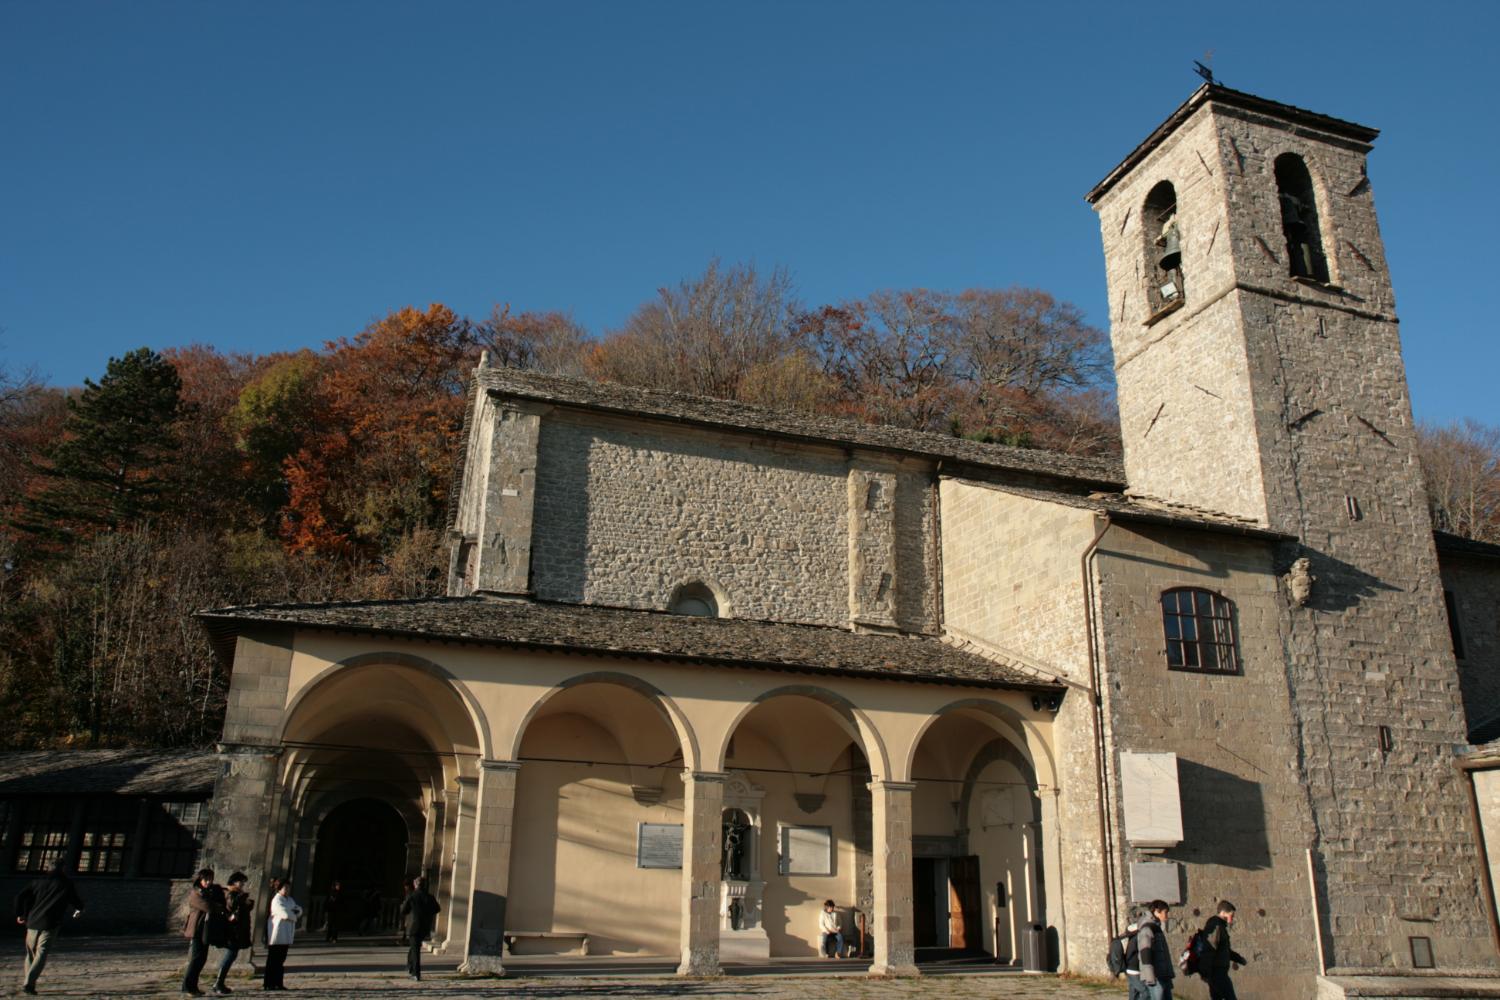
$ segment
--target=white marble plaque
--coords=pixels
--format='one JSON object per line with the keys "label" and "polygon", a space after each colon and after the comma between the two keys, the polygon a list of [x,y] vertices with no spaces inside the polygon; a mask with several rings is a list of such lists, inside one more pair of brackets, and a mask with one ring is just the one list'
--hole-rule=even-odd
{"label": "white marble plaque", "polygon": [[1136,848],[1161,849],[1175,847],[1183,840],[1183,834],[1176,754],[1172,753],[1144,753],[1125,751],[1120,754],[1120,772],[1126,840]]}
{"label": "white marble plaque", "polygon": [[677,824],[639,823],[638,837],[637,868],[662,869],[680,869],[682,865],[683,843],[683,825]]}

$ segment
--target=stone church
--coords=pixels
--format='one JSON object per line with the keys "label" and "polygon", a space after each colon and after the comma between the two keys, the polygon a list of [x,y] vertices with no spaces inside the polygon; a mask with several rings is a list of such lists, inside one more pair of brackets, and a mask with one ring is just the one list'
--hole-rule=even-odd
{"label": "stone church", "polygon": [[671,957],[684,975],[714,975],[724,963],[816,956],[823,900],[837,902],[847,950],[877,974],[913,975],[926,958],[965,953],[1031,968],[1101,973],[1108,938],[1144,899],[1171,901],[1175,947],[1226,897],[1239,905],[1243,988],[1253,996],[1309,997],[1348,976],[1472,972],[1498,965],[1491,882],[1467,758],[1468,731],[1495,725],[1500,549],[1435,535],[1424,496],[1391,286],[1365,164],[1376,130],[1211,84],[1198,90],[1087,194],[1102,224],[1124,464],[489,367],[474,371],[452,510],[449,596],[424,600],[230,608],[201,616],[233,673],[206,856],[216,867],[291,874],[314,907],[332,880],[395,894],[403,874],[426,873],[444,906],[434,947],[488,973],[527,953]]}

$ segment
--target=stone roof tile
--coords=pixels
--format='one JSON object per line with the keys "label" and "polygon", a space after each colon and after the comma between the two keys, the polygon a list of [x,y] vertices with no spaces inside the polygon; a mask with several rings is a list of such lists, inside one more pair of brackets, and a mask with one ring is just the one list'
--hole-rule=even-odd
{"label": "stone roof tile", "polygon": [[789,438],[844,447],[852,446],[946,460],[977,467],[1020,472],[1110,487],[1124,487],[1123,469],[1117,462],[1044,450],[983,443],[941,434],[866,423],[850,419],[806,414],[710,398],[495,367],[477,369],[473,377],[484,389],[502,395],[581,408]]}
{"label": "stone roof tile", "polygon": [[220,768],[219,756],[213,751],[191,750],[106,749],[102,750],[79,750],[0,752],[0,796],[40,794],[108,794],[190,798],[211,794]]}
{"label": "stone roof tile", "polygon": [[947,644],[934,637],[904,634],[860,633],[830,627],[733,619],[713,619],[658,612],[479,596],[300,605],[268,605],[227,608],[197,615],[221,645],[247,626],[278,625],[441,641],[462,641],[502,646],[648,658],[734,666],[1053,691],[1060,686],[1028,671]]}

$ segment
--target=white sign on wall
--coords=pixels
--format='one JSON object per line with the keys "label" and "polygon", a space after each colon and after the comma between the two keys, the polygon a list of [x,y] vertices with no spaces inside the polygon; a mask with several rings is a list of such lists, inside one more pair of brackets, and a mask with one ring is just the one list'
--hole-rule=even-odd
{"label": "white sign on wall", "polygon": [[682,865],[683,839],[683,825],[678,824],[639,823],[638,828],[637,868],[664,869],[680,869]]}
{"label": "white sign on wall", "polygon": [[1142,849],[1164,849],[1177,846],[1183,839],[1182,822],[1176,753],[1144,753],[1125,751],[1120,754],[1120,778],[1126,840],[1131,846]]}
{"label": "white sign on wall", "polygon": [[833,875],[832,860],[832,841],[831,828],[826,826],[799,826],[781,825],[780,860],[781,874],[792,875]]}

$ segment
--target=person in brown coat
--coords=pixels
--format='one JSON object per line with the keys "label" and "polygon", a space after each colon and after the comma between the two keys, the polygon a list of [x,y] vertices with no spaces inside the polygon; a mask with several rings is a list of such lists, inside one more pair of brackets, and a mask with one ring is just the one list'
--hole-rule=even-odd
{"label": "person in brown coat", "polygon": [[205,868],[198,871],[187,894],[183,936],[190,940],[189,956],[181,987],[183,995],[202,996],[204,992],[199,987],[199,976],[206,962],[210,943],[223,944],[227,915],[223,890],[214,883],[215,874],[212,869]]}

